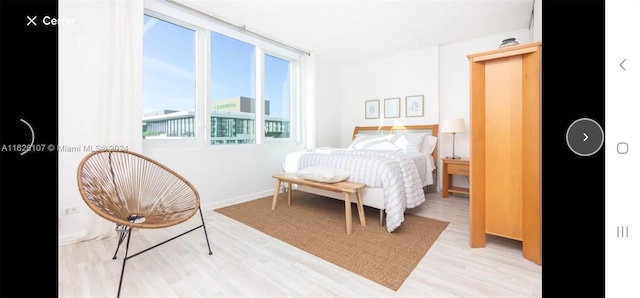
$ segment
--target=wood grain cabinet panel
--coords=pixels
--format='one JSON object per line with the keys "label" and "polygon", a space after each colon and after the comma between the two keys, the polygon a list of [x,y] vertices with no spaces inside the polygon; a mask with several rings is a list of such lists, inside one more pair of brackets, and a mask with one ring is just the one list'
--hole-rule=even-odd
{"label": "wood grain cabinet panel", "polygon": [[470,173],[470,247],[484,247],[486,243],[486,234],[490,234],[522,241],[524,257],[539,265],[542,263],[541,244],[541,70],[541,42],[535,42],[496,50],[467,55],[470,62],[471,86],[470,103],[471,109],[470,122],[471,144],[469,169]]}

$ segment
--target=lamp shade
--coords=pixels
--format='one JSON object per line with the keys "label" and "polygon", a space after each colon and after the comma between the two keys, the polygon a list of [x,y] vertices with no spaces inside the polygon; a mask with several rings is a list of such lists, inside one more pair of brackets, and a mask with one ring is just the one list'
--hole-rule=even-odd
{"label": "lamp shade", "polygon": [[465,123],[463,118],[456,118],[454,119],[450,119],[444,120],[440,127],[440,132],[445,133],[458,133],[465,132],[466,128]]}

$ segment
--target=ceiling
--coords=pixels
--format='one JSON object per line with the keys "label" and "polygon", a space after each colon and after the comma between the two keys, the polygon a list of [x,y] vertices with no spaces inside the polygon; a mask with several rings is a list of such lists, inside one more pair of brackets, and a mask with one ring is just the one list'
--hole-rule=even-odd
{"label": "ceiling", "polygon": [[251,31],[306,51],[313,51],[325,60],[343,64],[355,64],[377,59],[397,53],[437,45],[442,45],[515,30],[528,28],[531,21],[534,0],[340,0],[247,0],[225,1],[182,0],[178,1],[208,14],[238,26],[246,26],[246,30]]}

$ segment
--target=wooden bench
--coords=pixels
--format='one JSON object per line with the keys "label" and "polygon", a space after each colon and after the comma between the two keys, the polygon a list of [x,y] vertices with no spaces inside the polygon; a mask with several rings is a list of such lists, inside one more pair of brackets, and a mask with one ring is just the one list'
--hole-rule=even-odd
{"label": "wooden bench", "polygon": [[365,226],[366,224],[364,210],[360,194],[360,190],[367,186],[364,184],[349,182],[344,181],[335,183],[326,183],[302,179],[291,173],[278,173],[271,176],[276,179],[276,186],[273,198],[271,210],[275,210],[278,196],[282,182],[288,183],[290,187],[287,187],[287,199],[288,205],[291,205],[292,189],[292,184],[303,185],[320,189],[342,193],[344,193],[346,225],[346,231],[348,235],[352,235],[352,216],[350,195],[355,193],[357,200],[357,208],[361,225]]}

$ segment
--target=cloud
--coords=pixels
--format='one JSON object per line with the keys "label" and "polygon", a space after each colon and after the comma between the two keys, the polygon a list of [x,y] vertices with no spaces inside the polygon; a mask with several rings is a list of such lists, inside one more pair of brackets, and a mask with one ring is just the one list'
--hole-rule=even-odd
{"label": "cloud", "polygon": [[176,66],[155,58],[148,55],[143,55],[143,61],[144,65],[148,66],[156,70],[179,77],[192,80],[194,79],[195,75],[194,73],[182,68]]}
{"label": "cloud", "polygon": [[230,89],[223,85],[216,83],[211,82],[213,83],[210,84],[211,88],[215,90],[216,89],[226,91],[230,91]]}

